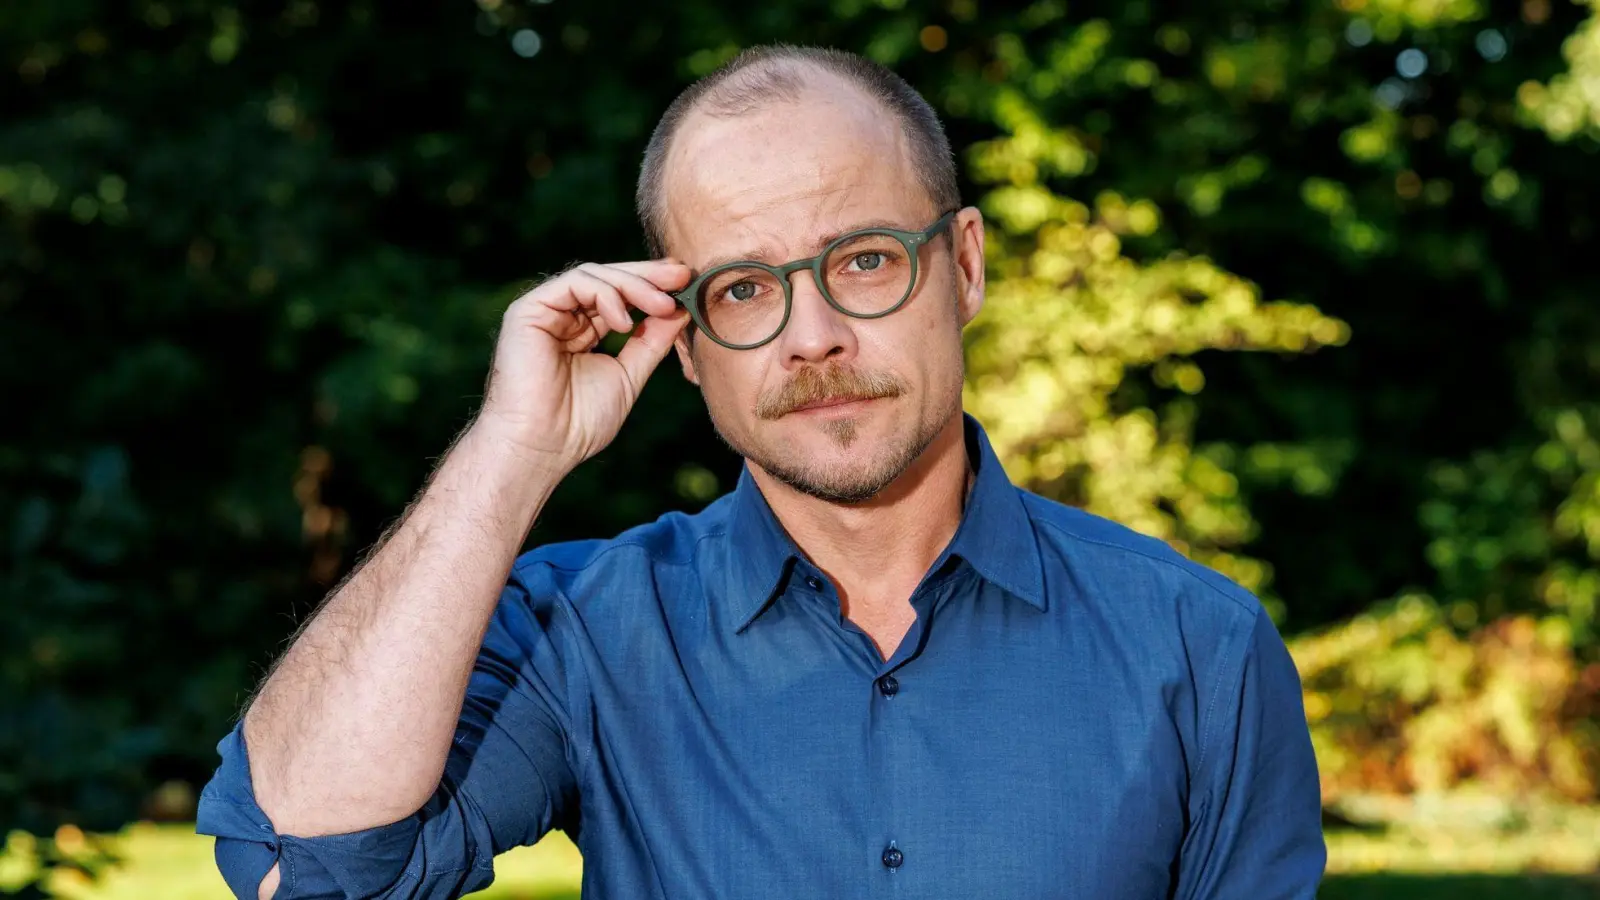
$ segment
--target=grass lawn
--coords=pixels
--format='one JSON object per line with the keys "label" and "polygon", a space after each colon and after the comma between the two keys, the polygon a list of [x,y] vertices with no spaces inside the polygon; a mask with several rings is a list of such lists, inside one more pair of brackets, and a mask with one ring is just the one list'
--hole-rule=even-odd
{"label": "grass lawn", "polygon": [[[230,900],[232,896],[213,865],[212,838],[194,834],[192,825],[135,823],[109,839],[113,851],[125,861],[91,882],[75,873],[57,873],[50,889],[68,900]],[[557,831],[533,847],[519,848],[501,856],[496,862],[497,881],[489,889],[471,896],[480,900],[576,900],[581,877],[582,859],[573,844]],[[0,894],[15,875],[9,868],[20,868],[14,858],[18,838],[13,837],[13,853],[0,858]]]}
{"label": "grass lawn", "polygon": [[[1474,821],[1457,810],[1437,821],[1416,820],[1403,827],[1334,829],[1328,832],[1330,867],[1320,896],[1326,900],[1401,900],[1457,900],[1600,900],[1600,808],[1568,808],[1510,822]],[[230,895],[212,864],[211,839],[193,834],[191,825],[136,823],[108,840],[124,861],[93,883],[75,877],[58,877],[51,887],[68,900],[228,900]],[[575,847],[559,832],[533,847],[515,850],[498,858],[496,884],[475,896],[479,900],[577,900],[582,861]],[[18,874],[27,843],[25,836],[13,835],[7,853],[0,854],[0,892]]]}

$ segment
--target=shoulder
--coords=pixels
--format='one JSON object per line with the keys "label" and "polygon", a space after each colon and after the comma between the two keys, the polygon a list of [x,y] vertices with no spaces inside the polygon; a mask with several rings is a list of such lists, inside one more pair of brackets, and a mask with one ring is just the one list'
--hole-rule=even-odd
{"label": "shoulder", "polygon": [[1206,735],[1225,729],[1229,707],[1222,698],[1237,695],[1245,667],[1253,657],[1261,659],[1271,690],[1298,692],[1295,670],[1282,640],[1264,606],[1252,592],[1216,570],[1188,558],[1163,541],[1138,532],[1115,521],[1023,492],[1044,562],[1052,610],[1060,610],[1068,627],[1077,627],[1119,648],[1115,658],[1137,660],[1138,672],[1189,697],[1200,745],[1207,745]]}
{"label": "shoulder", "polygon": [[[1245,730],[1276,729],[1273,734],[1301,742],[1294,748],[1311,757],[1299,705],[1300,685],[1294,663],[1265,608],[1251,591],[1216,570],[1192,560],[1164,542],[1109,519],[1022,492],[1044,562],[1052,612],[1060,612],[1062,626],[1101,653],[1090,653],[1125,681],[1159,693],[1160,701],[1144,708],[1164,709],[1185,747],[1191,779],[1199,778],[1215,758],[1226,761],[1228,749]],[[1270,699],[1256,703],[1278,714],[1264,714],[1251,705],[1247,690]]]}
{"label": "shoulder", "polygon": [[1164,612],[1175,605],[1191,617],[1215,619],[1234,627],[1250,628],[1265,609],[1250,591],[1218,571],[1186,557],[1164,541],[1136,531],[1113,520],[1018,489],[1033,525],[1046,570],[1047,584],[1054,582],[1057,591],[1070,588],[1081,598],[1097,605],[1112,604],[1138,614]]}

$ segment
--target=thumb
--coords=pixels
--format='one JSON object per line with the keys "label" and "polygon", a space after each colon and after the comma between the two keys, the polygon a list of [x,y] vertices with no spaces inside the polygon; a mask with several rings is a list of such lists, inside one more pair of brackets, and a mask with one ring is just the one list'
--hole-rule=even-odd
{"label": "thumb", "polygon": [[673,346],[675,339],[691,319],[686,310],[679,308],[670,316],[647,316],[637,326],[618,354],[617,358],[625,372],[636,400],[645,382]]}

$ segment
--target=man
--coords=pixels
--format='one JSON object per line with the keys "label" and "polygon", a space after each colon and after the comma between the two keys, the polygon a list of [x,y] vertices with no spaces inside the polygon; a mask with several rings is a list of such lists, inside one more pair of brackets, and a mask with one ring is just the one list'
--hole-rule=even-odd
{"label": "man", "polygon": [[[960,207],[950,149],[928,104],[892,73],[849,54],[776,46],[746,53],[675,101],[654,135],[640,176],[639,209],[659,260],[577,267],[533,289],[507,309],[483,406],[397,527],[302,629],[221,749],[223,763],[203,794],[197,829],[217,837],[217,864],[239,897],[455,897],[490,883],[494,855],[563,828],[585,852],[585,897],[1313,898],[1324,862],[1318,782],[1294,668],[1272,623],[1248,592],[1151,539],[1012,487],[977,423],[961,412],[962,331],[984,301],[984,230],[978,211]],[[737,489],[694,516],[672,514],[616,537],[517,552],[560,478],[612,440],[649,374],[673,347],[721,436],[748,461]],[[589,352],[611,331],[632,332],[618,357]]]}

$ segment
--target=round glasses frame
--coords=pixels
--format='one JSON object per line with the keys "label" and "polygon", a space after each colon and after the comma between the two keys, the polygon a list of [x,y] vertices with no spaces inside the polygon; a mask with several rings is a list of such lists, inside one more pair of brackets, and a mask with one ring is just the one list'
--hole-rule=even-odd
{"label": "round glasses frame", "polygon": [[[868,228],[842,235],[831,242],[816,256],[774,266],[754,261],[736,261],[717,266],[698,275],[684,289],[673,294],[674,299],[687,309],[699,330],[716,343],[731,350],[750,350],[765,345],[778,337],[787,325],[793,307],[793,288],[790,277],[793,273],[809,269],[820,292],[831,307],[844,315],[860,319],[874,319],[889,315],[900,309],[916,289],[918,274],[919,248],[934,239],[948,227],[957,211],[952,209],[924,230],[908,231],[886,228]],[[823,269],[824,262],[833,251],[847,242],[867,235],[886,235],[896,239],[905,247],[910,264],[910,275],[905,294],[896,302],[882,311],[871,313],[860,313],[847,309],[836,300],[828,288]],[[782,283],[785,303],[783,316],[771,335],[753,343],[737,344],[722,339],[709,328],[701,310],[698,295],[703,284],[709,279],[725,271],[737,268],[756,268],[770,273]]]}

